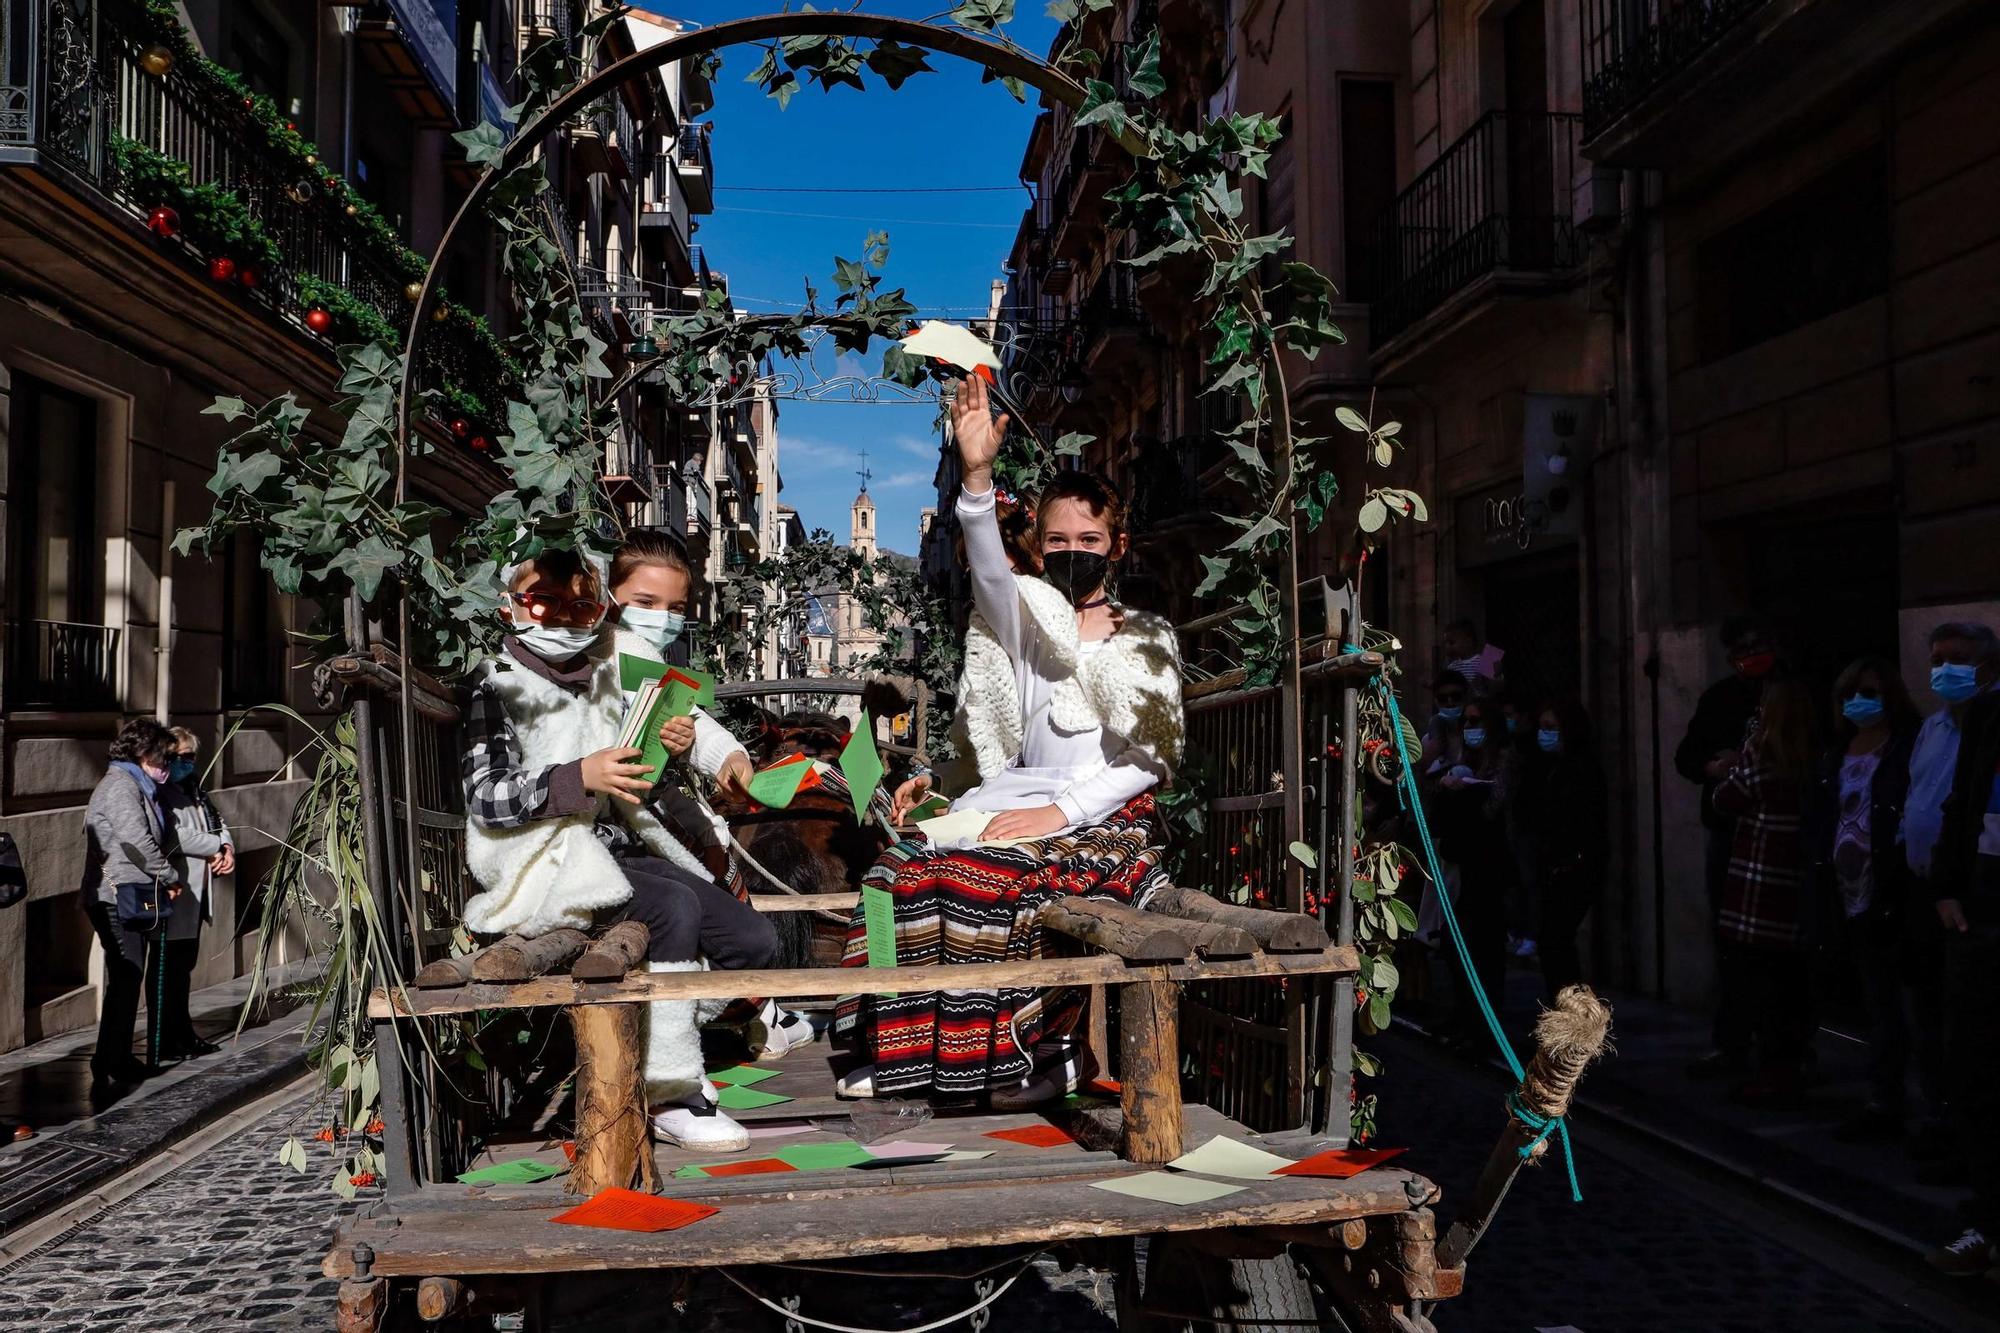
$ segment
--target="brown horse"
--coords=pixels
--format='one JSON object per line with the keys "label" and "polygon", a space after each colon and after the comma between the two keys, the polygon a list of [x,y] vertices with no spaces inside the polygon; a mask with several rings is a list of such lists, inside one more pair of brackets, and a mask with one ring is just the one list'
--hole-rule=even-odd
{"label": "brown horse", "polygon": [[[739,844],[770,875],[800,894],[852,892],[888,844],[879,826],[857,822],[849,795],[810,787],[799,792],[784,810],[755,809],[750,803],[717,798],[715,806]],[[761,736],[749,747],[759,768],[796,754],[837,764],[846,739],[841,721],[820,712],[795,712],[765,723]],[[772,915],[780,940],[779,967],[834,966],[842,953],[845,925],[819,913],[785,912]],[[757,869],[743,864],[738,868],[740,892],[780,894]]]}

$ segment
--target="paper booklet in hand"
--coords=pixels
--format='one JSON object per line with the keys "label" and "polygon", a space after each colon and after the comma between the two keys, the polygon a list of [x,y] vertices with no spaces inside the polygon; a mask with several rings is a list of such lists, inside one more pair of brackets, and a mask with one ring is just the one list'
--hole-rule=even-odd
{"label": "paper booklet in hand", "polygon": [[[689,715],[704,693],[704,674],[690,669],[652,663],[659,673],[640,683],[627,707],[618,742],[619,747],[641,749],[640,761],[655,779],[663,772],[669,754],[658,733],[668,720]],[[712,697],[713,684],[711,679],[705,687]]]}

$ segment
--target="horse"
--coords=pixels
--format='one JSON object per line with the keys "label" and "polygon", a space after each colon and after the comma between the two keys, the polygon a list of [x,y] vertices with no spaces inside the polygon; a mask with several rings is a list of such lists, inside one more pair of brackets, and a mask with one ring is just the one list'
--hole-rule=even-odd
{"label": "horse", "polygon": [[[717,797],[714,807],[745,854],[737,856],[740,892],[776,894],[785,892],[770,879],[799,894],[852,892],[889,843],[880,826],[856,821],[851,797],[842,785],[821,785],[802,788],[784,809],[762,809],[745,800]],[[808,711],[767,718],[751,750],[759,768],[799,754],[836,765],[847,740],[843,723],[826,713]],[[779,967],[835,966],[842,952],[846,922],[820,913],[785,912],[772,914],[780,941]]]}

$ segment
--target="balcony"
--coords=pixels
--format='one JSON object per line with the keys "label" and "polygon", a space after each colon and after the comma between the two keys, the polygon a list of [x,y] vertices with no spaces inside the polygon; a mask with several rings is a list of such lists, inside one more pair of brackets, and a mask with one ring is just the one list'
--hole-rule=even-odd
{"label": "balcony", "polygon": [[1778,141],[1830,108],[1852,106],[1856,90],[1872,87],[1908,53],[1983,9],[1978,0],[1784,0],[1581,0],[1584,151],[1591,160],[1622,167],[1719,169],[1721,165],[1766,141]]}
{"label": "balcony", "polygon": [[639,138],[636,126],[622,96],[614,92],[603,98],[569,125],[568,134],[570,149],[579,168],[587,175],[604,175],[619,181],[629,181],[639,160]]}
{"label": "balcony", "polygon": [[1137,270],[1115,259],[1101,271],[1091,291],[1078,309],[1077,319],[1085,365],[1092,374],[1102,375],[1132,365],[1145,356],[1150,342],[1151,324],[1137,301]]}
{"label": "balcony", "polygon": [[[185,187],[215,186],[241,199],[249,223],[277,260],[255,267],[256,284],[230,288],[228,298],[252,313],[258,342],[274,327],[323,357],[331,378],[335,340],[311,336],[300,322],[310,295],[330,288],[398,331],[409,318],[404,286],[421,272],[403,250],[346,209],[347,192],[317,188],[298,159],[277,146],[232,89],[199,61],[181,60],[163,74],[147,73],[140,60],[154,40],[143,14],[127,0],[0,0],[0,166],[26,169],[20,177],[0,170],[0,190],[33,174],[119,224],[130,244],[117,262],[100,265],[103,284],[68,290],[69,299],[130,318],[133,293],[178,267],[192,274],[206,257],[192,231],[173,239],[147,238],[140,226],[149,207],[166,201],[165,170],[185,171]],[[496,342],[465,321],[454,318],[424,339],[418,377],[427,386],[450,384],[497,410],[511,391],[511,371]],[[185,324],[171,309],[184,292],[145,296],[172,319],[162,337],[185,336]],[[73,221],[53,242],[72,265],[90,258],[77,249],[81,234]],[[5,258],[34,267],[33,246],[22,244]],[[218,382],[231,382],[241,370],[232,364],[214,371]],[[43,193],[39,210],[52,224],[65,210],[50,207]],[[343,327],[341,341],[362,335]]]}
{"label": "balcony", "polygon": [[569,47],[574,35],[574,0],[524,0],[521,31],[524,46],[552,40]]}
{"label": "balcony", "polygon": [[1051,191],[1052,204],[1050,257],[1052,269],[1065,260],[1072,264],[1090,254],[1104,234],[1098,225],[1105,213],[1103,194],[1113,183],[1108,157],[1122,152],[1095,129],[1088,127],[1073,132],[1070,149]]}
{"label": "balcony", "polygon": [[682,124],[677,135],[673,157],[690,211],[699,214],[711,213],[714,208],[712,162],[707,125],[689,122]]}
{"label": "balcony", "polygon": [[1533,293],[1562,283],[1582,260],[1585,247],[1575,222],[1573,187],[1580,116],[1573,113],[1526,114],[1494,111],[1481,118],[1403,191],[1380,224],[1377,249],[1382,267],[1373,288],[1381,294],[1371,306],[1371,328],[1378,359],[1391,342],[1408,339],[1418,325],[1449,307],[1456,311],[1490,290]]}
{"label": "balcony", "polygon": [[650,316],[650,305],[642,282],[635,275],[586,270],[579,275],[578,296],[587,314],[613,330],[620,341],[630,339]]}
{"label": "balcony", "polygon": [[119,708],[118,675],[122,630],[96,625],[49,621],[15,621],[6,625],[4,682],[0,682],[0,702],[7,711],[112,711]]}

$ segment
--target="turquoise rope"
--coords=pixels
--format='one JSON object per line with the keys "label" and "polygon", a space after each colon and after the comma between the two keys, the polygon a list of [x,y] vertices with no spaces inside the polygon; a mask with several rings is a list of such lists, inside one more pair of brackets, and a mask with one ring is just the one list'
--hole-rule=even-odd
{"label": "turquoise rope", "polygon": [[1525,1071],[1507,1037],[1476,970],[1445,883],[1416,784],[1415,771],[1403,735],[1402,720],[1394,691],[1385,685],[1381,686],[1401,767],[1401,797],[1415,820],[1428,874],[1466,980],[1492,1036],[1518,1086],[1505,1099],[1509,1113],[1537,1136],[1519,1151],[1525,1160],[1553,1134],[1557,1139],[1564,1156],[1573,1202],[1581,1203],[1582,1199],[1566,1117],[1541,1117],[1522,1103],[1519,1085],[1525,1081]]}

